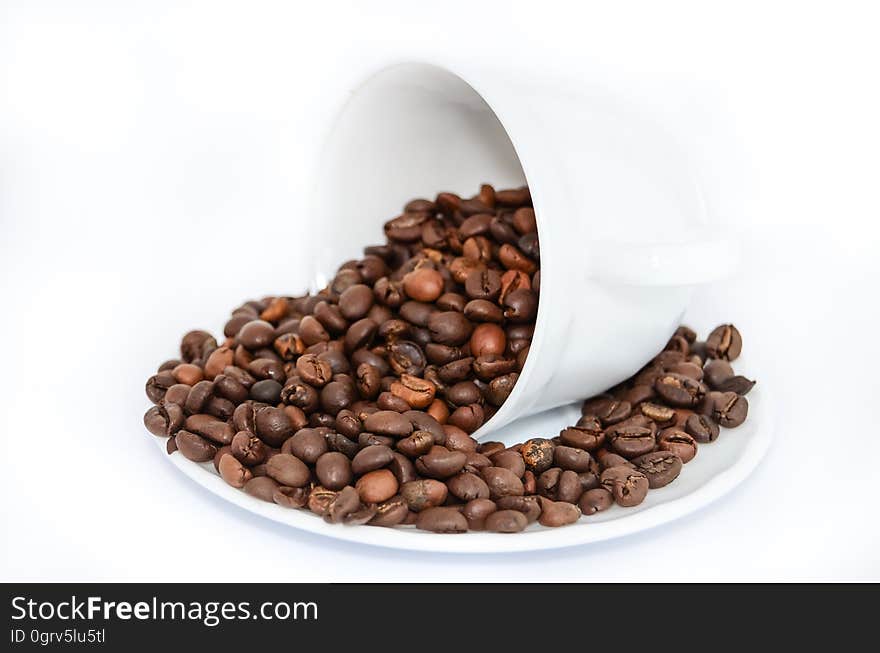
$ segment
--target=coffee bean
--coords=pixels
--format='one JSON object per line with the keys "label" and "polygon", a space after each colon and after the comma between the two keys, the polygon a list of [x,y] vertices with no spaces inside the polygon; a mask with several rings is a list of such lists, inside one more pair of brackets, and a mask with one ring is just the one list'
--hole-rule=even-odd
{"label": "coffee bean", "polygon": [[512,495],[501,497],[495,502],[499,510],[505,510],[507,509],[516,510],[522,513],[526,516],[528,523],[532,523],[538,520],[541,513],[541,506],[539,502],[539,498],[535,496],[516,496]]}
{"label": "coffee bean", "polygon": [[550,467],[553,463],[554,458],[555,446],[552,441],[542,438],[533,438],[523,443],[521,450],[521,454],[527,468],[537,474],[541,473]]}
{"label": "coffee bean", "polygon": [[461,513],[467,520],[469,530],[476,530],[474,531],[484,530],[486,518],[497,510],[495,503],[489,499],[475,499],[470,501],[462,508]]}
{"label": "coffee bean", "polygon": [[677,478],[682,468],[682,460],[671,451],[654,451],[638,457],[632,460],[638,470],[647,477],[650,490],[663,487]]}
{"label": "coffee bean", "polygon": [[434,269],[422,267],[407,274],[403,279],[403,288],[407,295],[414,300],[421,302],[432,302],[438,299],[443,292],[444,286],[444,281],[442,275]]}
{"label": "coffee bean", "polygon": [[703,369],[704,375],[704,379],[711,389],[717,389],[720,384],[733,377],[735,373],[730,363],[725,360],[717,359],[712,359],[707,362]]}
{"label": "coffee bean", "polygon": [[661,426],[668,425],[674,422],[676,415],[675,410],[666,406],[661,405],[649,402],[643,402],[639,407],[640,412],[646,417],[652,420]]}
{"label": "coffee bean", "polygon": [[243,489],[249,495],[260,500],[272,503],[275,493],[280,487],[278,483],[268,476],[261,476],[259,477],[254,477],[245,482]]}
{"label": "coffee bean", "polygon": [[661,431],[658,438],[658,448],[662,451],[668,451],[678,456],[684,464],[688,463],[694,458],[697,452],[697,445],[695,440],[689,434],[682,430],[673,427]]}
{"label": "coffee bean", "polygon": [[295,488],[280,486],[273,491],[272,500],[277,504],[286,508],[304,508],[307,504],[309,499],[310,491],[308,487]]}
{"label": "coffee bean", "polygon": [[729,324],[722,325],[713,330],[706,341],[706,352],[710,358],[732,361],[739,357],[742,347],[742,340],[741,335],[735,326]]}
{"label": "coffee bean", "polygon": [[558,527],[573,524],[580,518],[581,513],[578,506],[562,501],[553,501],[544,497],[540,497],[541,510],[541,514],[538,521],[541,525],[549,527]]}
{"label": "coffee bean", "polygon": [[458,509],[450,507],[432,507],[418,513],[418,517],[415,523],[418,529],[431,531],[437,533],[462,533],[467,531],[468,527],[467,520]]}
{"label": "coffee bean", "polygon": [[574,426],[562,430],[559,435],[560,439],[565,445],[580,449],[587,451],[594,451],[603,445],[605,441],[605,433],[600,424],[597,418],[590,416],[585,416]]}
{"label": "coffee bean", "polygon": [[513,533],[520,532],[527,527],[528,521],[525,515],[521,512],[514,510],[496,510],[485,517],[484,524],[485,530],[500,533]]}
{"label": "coffee bean", "polygon": [[184,362],[191,362],[197,359],[204,359],[210,355],[217,347],[217,342],[211,334],[205,331],[199,330],[194,330],[185,334],[181,341],[180,346],[181,357]]}
{"label": "coffee bean", "polygon": [[425,369],[427,362],[423,350],[414,342],[405,340],[396,342],[390,345],[388,349],[388,362],[396,375],[407,374],[414,376],[421,376]]}
{"label": "coffee bean", "polygon": [[488,323],[483,323],[476,326],[471,335],[469,343],[471,352],[476,356],[490,356],[494,355],[499,356],[505,351],[506,345],[506,338],[504,330],[496,324]]}
{"label": "coffee bean", "polygon": [[336,498],[337,492],[328,489],[321,486],[314,486],[309,494],[307,504],[310,511],[319,516],[323,516],[326,512],[331,504]]}
{"label": "coffee bean", "polygon": [[455,346],[464,344],[470,336],[472,331],[472,325],[463,314],[455,311],[433,312],[426,323],[430,332],[432,340],[437,343]]}
{"label": "coffee bean", "polygon": [[355,486],[362,502],[369,503],[377,503],[385,501],[389,499],[397,493],[399,485],[393,473],[387,469],[379,469],[368,472],[359,478]]}
{"label": "coffee bean", "polygon": [[613,494],[605,488],[594,488],[584,492],[578,502],[578,506],[584,515],[591,515],[605,510],[612,506],[614,502]]}
{"label": "coffee bean", "polygon": [[215,443],[223,445],[230,444],[233,438],[235,433],[231,425],[212,416],[205,414],[195,414],[186,418],[184,425],[187,430],[202,436]]}
{"label": "coffee bean", "polygon": [[413,375],[403,374],[398,381],[393,382],[391,386],[391,393],[406,402],[409,407],[416,408],[425,408],[433,401],[436,389],[434,385],[430,382]]}
{"label": "coffee bean", "polygon": [[[716,391],[727,392],[733,392],[739,395],[746,395],[754,386],[756,382],[740,375],[736,375],[718,383],[715,387]],[[166,392],[166,401],[168,401]],[[168,392],[172,392],[170,388]]]}
{"label": "coffee bean", "polygon": [[473,433],[484,423],[485,415],[483,408],[479,403],[475,403],[465,406],[460,406],[448,417],[448,423],[457,427],[463,430],[467,433]]}
{"label": "coffee bean", "polygon": [[366,417],[363,423],[364,428],[370,432],[399,438],[407,436],[413,431],[413,427],[410,421],[404,416],[397,412],[386,410],[381,410]]}
{"label": "coffee bean", "polygon": [[655,437],[652,428],[631,424],[618,424],[608,428],[606,432],[606,437],[613,451],[623,457],[629,459],[645,454],[653,450],[655,445]]}
{"label": "coffee bean", "polygon": [[669,373],[658,377],[654,385],[655,390],[660,397],[672,406],[681,407],[692,407],[697,405],[702,399],[706,392],[705,386],[700,382],[682,375]]}
{"label": "coffee bean", "polygon": [[462,472],[446,480],[446,484],[450,493],[460,500],[465,502],[481,498],[489,498],[490,494],[489,488],[485,481],[477,475],[472,473]]}
{"label": "coffee bean", "polygon": [[404,522],[409,513],[406,503],[400,496],[395,496],[388,500],[377,505],[375,515],[368,523],[374,526],[383,526],[388,527],[395,526]]}
{"label": "coffee bean", "polygon": [[603,487],[610,492],[618,506],[629,507],[640,504],[646,496],[649,488],[648,478],[641,472],[624,465],[617,465],[606,469],[602,472],[600,479]]}
{"label": "coffee bean", "polygon": [[177,448],[184,457],[195,462],[206,462],[213,459],[217,451],[217,447],[204,438],[194,433],[184,430],[180,430],[174,437]]}
{"label": "coffee bean", "polygon": [[441,479],[447,478],[461,471],[467,462],[467,457],[465,453],[458,451],[450,451],[442,447],[436,446],[432,450],[416,459],[416,470],[421,474],[430,478]]}
{"label": "coffee bean", "polygon": [[267,455],[267,449],[261,440],[253,434],[247,431],[239,431],[234,437],[230,445],[231,453],[241,462],[246,465],[251,466],[265,462]]}
{"label": "coffee bean", "polygon": [[521,496],[525,493],[522,482],[516,474],[508,469],[501,467],[489,467],[480,471],[483,479],[489,488],[491,499],[497,499],[507,496]]}
{"label": "coffee bean", "polygon": [[293,455],[285,453],[279,453],[270,457],[267,462],[267,474],[284,486],[295,487],[301,487],[307,484],[309,481],[311,473],[305,463]]}
{"label": "coffee bean", "polygon": [[315,464],[322,454],[327,452],[329,448],[325,436],[317,430],[313,428],[305,428],[298,431],[284,443],[285,453],[290,453],[304,462],[308,464]]}
{"label": "coffee bean", "polygon": [[431,479],[422,479],[405,483],[400,486],[400,495],[406,503],[409,510],[417,512],[443,504],[447,497],[448,490],[446,485],[439,481]]}
{"label": "coffee bean", "polygon": [[691,414],[687,419],[683,429],[699,443],[706,443],[714,441],[718,437],[720,430],[717,423],[709,416],[697,414]]}
{"label": "coffee bean", "polygon": [[225,454],[220,459],[218,467],[219,473],[221,477],[226,483],[236,488],[241,488],[253,477],[252,473],[239,462],[235,457],[230,454]]}
{"label": "coffee bean", "polygon": [[593,462],[592,458],[588,452],[582,449],[563,445],[559,445],[554,448],[554,464],[565,470],[571,470],[578,473],[592,470]]}
{"label": "coffee bean", "polygon": [[521,453],[517,451],[507,449],[497,453],[490,457],[493,465],[498,467],[502,467],[508,469],[515,474],[518,478],[522,478],[526,470],[525,462]]}
{"label": "coffee bean", "polygon": [[748,416],[748,401],[743,397],[734,392],[724,392],[714,398],[711,410],[711,415],[714,420],[722,426],[729,428],[733,428],[742,424]]}
{"label": "coffee bean", "polygon": [[356,284],[347,288],[339,297],[339,310],[343,317],[352,322],[356,321],[366,316],[373,304],[374,300],[374,296],[372,288],[366,285],[360,284]]}
{"label": "coffee bean", "polygon": [[359,476],[368,472],[382,468],[389,464],[393,458],[393,452],[388,446],[382,445],[371,445],[360,450],[351,462],[352,471]]}

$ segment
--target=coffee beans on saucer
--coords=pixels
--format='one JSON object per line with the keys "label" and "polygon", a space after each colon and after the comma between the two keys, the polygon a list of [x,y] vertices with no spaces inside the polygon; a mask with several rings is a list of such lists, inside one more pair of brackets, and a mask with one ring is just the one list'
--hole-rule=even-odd
{"label": "coffee beans on saucer", "polygon": [[649,492],[673,482],[703,446],[746,420],[753,381],[734,372],[732,365],[742,350],[742,336],[732,324],[718,326],[701,342],[693,330],[680,326],[664,349],[631,379],[583,403],[581,419],[557,434],[529,434],[520,445],[478,442],[471,437],[508,399],[528,356],[540,299],[540,256],[537,224],[528,187],[500,190],[484,184],[472,198],[444,192],[431,199],[414,199],[384,225],[385,243],[365,247],[362,258],[344,262],[327,286],[313,295],[273,296],[246,302],[233,310],[220,339],[201,329],[188,332],[181,340],[179,358],[163,362],[145,384],[152,405],[143,418],[148,432],[168,439],[167,451],[212,466],[224,481],[258,499],[286,508],[308,510],[334,524],[410,527],[438,533],[461,533],[472,529],[515,534],[538,522],[536,528],[565,526],[614,506],[638,506]]}

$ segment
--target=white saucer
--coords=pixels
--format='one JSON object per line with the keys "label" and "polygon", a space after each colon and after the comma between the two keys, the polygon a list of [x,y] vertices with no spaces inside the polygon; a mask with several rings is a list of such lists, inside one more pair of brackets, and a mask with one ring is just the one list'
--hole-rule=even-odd
{"label": "white saucer", "polygon": [[[289,509],[258,500],[226,484],[216,473],[211,463],[195,464],[176,452],[169,457],[165,452],[165,438],[156,438],[158,449],[183,473],[208,490],[241,508],[295,528],[347,541],[408,550],[459,553],[515,552],[566,547],[605,540],[642,531],[673,521],[706,506],[727,493],[745,480],[764,456],[772,440],[773,426],[764,389],[760,384],[747,396],[750,407],[748,420],[737,429],[723,429],[720,437],[713,443],[701,445],[695,459],[686,465],[678,479],[664,488],[649,491],[647,498],[641,505],[631,508],[612,507],[604,512],[580,519],[575,525],[552,529],[533,524],[525,532],[514,534],[471,532],[460,534],[435,534],[408,527],[391,528],[333,525],[306,510]],[[580,415],[579,405],[570,405],[520,420],[494,434],[489,438],[510,442],[522,441],[531,437],[553,437],[564,427],[574,423]]]}

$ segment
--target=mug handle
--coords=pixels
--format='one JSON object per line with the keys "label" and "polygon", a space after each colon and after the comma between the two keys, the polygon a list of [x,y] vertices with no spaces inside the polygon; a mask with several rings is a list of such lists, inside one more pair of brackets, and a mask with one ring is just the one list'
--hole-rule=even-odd
{"label": "mug handle", "polygon": [[590,279],[611,284],[650,286],[680,286],[710,283],[730,277],[739,265],[740,253],[738,243],[727,236],[691,242],[649,244],[600,242],[591,247]]}

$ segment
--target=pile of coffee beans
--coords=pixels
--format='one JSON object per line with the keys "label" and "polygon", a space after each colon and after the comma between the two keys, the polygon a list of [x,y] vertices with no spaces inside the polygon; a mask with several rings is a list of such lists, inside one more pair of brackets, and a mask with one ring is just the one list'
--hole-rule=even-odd
{"label": "pile of coffee beans", "polygon": [[143,418],[149,432],[167,438],[167,450],[199,463],[211,462],[225,482],[257,498],[289,508],[305,508],[333,523],[391,526],[414,524],[417,528],[446,534],[474,530],[517,533],[534,520],[545,526],[563,526],[615,504],[637,506],[649,490],[667,485],[696,454],[698,444],[716,440],[721,428],[741,425],[748,411],[746,395],[755,383],[734,373],[729,363],[741,353],[741,336],[733,325],[720,326],[704,341],[682,326],[659,355],[630,380],[584,403],[582,419],[553,438],[534,438],[510,447],[498,442],[477,442],[470,435],[495,413],[512,391],[529,352],[540,295],[540,262],[537,228],[528,187],[499,191],[485,184],[471,199],[448,193],[408,202],[402,214],[385,223],[386,244],[366,247],[363,258],[344,263],[328,286],[314,295],[269,297],[236,307],[225,327],[222,343],[202,329],[188,332],[181,341],[180,358],[164,362],[145,384],[153,405]]}

